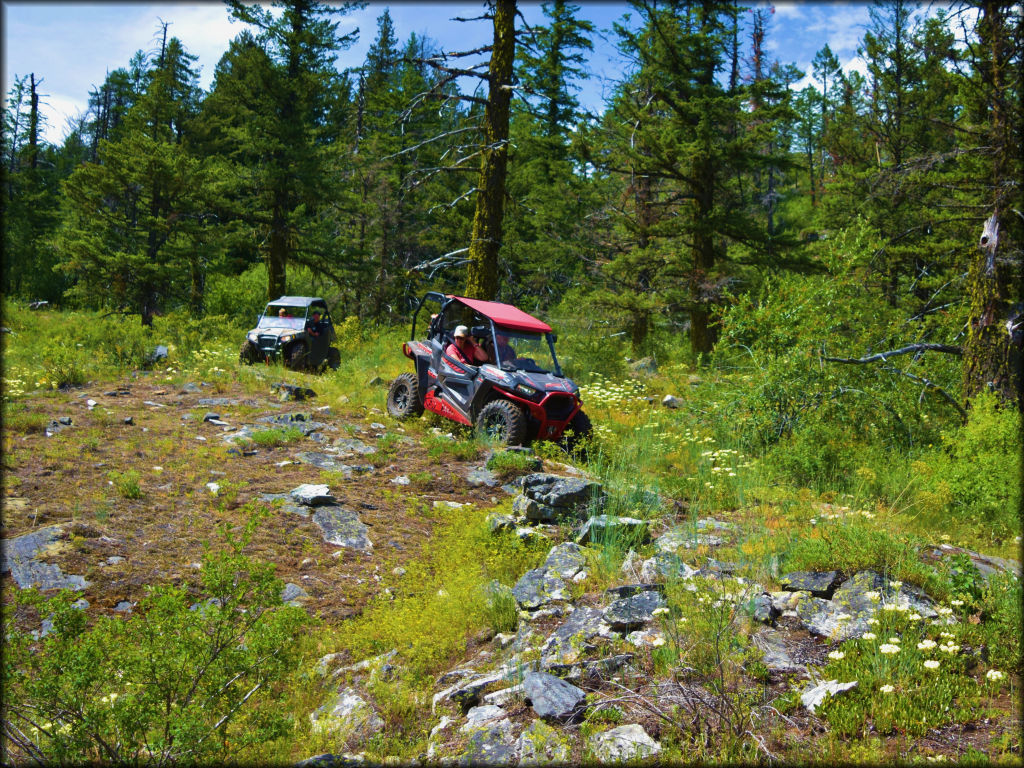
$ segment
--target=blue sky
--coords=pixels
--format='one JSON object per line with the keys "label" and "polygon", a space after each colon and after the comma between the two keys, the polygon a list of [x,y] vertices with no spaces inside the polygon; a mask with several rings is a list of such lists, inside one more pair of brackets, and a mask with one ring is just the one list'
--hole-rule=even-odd
{"label": "blue sky", "polygon": [[[107,72],[126,65],[136,50],[151,52],[158,48],[160,21],[170,22],[169,33],[180,38],[189,52],[198,55],[202,86],[208,89],[216,63],[242,25],[230,22],[225,7],[219,2],[166,2],[132,3],[9,1],[3,2],[3,54],[4,94],[8,92],[14,76],[33,72],[42,82],[43,110],[48,122],[45,139],[59,142],[66,133],[66,119],[84,110],[90,88],[102,84]],[[866,2],[776,2],[767,43],[770,56],[808,71],[815,52],[828,43],[846,68],[863,68],[855,53],[869,16]],[[359,42],[339,57],[339,67],[359,65],[376,34],[376,19],[385,7],[389,8],[399,40],[404,41],[412,31],[435,39],[447,51],[464,50],[488,42],[491,30],[485,21],[462,23],[450,20],[457,16],[472,18],[481,15],[482,3],[372,2],[364,9],[343,18],[339,31],[360,30]],[[615,49],[610,26],[629,9],[624,3],[577,0],[581,16],[592,21],[596,27],[595,50],[589,65],[591,76],[578,96],[584,106],[597,112],[624,68]],[[520,2],[520,10],[531,24],[543,20],[540,2]]]}

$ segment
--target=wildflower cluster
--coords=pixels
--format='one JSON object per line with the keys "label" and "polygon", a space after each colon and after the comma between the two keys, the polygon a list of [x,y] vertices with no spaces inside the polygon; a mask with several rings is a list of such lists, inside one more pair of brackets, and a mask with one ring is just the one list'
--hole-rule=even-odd
{"label": "wildflower cluster", "polygon": [[645,398],[646,388],[641,382],[630,380],[623,383],[614,383],[598,374],[594,374],[591,382],[581,387],[581,395],[585,403],[619,410],[627,413],[640,404],[645,408],[650,406]]}
{"label": "wildflower cluster", "polygon": [[[969,672],[970,666],[955,633],[946,629],[941,617],[929,622],[907,605],[901,605],[880,592],[871,592],[867,596],[882,609],[868,621],[873,631],[865,632],[828,653],[823,676],[845,682],[857,681],[859,686],[848,694],[828,701],[821,710],[837,732],[849,736],[862,735],[871,730],[881,734],[904,731],[915,735],[950,722],[969,719],[979,696],[979,687]],[[886,585],[896,591],[902,585],[897,580]],[[1002,679],[997,674],[987,679]]]}

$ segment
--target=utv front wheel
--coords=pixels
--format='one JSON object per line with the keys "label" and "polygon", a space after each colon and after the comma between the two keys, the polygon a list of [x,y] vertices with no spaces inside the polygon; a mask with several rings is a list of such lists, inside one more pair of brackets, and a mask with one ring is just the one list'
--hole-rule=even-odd
{"label": "utv front wheel", "polygon": [[387,400],[387,408],[390,415],[397,419],[403,419],[416,415],[422,414],[424,409],[419,394],[419,383],[417,377],[410,373],[404,373],[395,378],[390,387]]}
{"label": "utv front wheel", "polygon": [[477,419],[476,425],[478,434],[485,438],[494,439],[508,446],[523,445],[526,434],[526,416],[521,408],[508,400],[492,400],[484,406]]}
{"label": "utv front wheel", "polygon": [[258,347],[250,341],[246,340],[241,347],[239,355],[239,363],[246,365],[251,365],[259,361],[260,356]]}
{"label": "utv front wheel", "polygon": [[570,454],[584,444],[586,439],[592,435],[593,430],[591,422],[588,416],[580,409],[574,416],[568,425],[560,443]]}
{"label": "utv front wheel", "polygon": [[293,370],[300,371],[306,367],[307,357],[306,349],[302,343],[296,343],[288,350],[287,355],[288,367]]}

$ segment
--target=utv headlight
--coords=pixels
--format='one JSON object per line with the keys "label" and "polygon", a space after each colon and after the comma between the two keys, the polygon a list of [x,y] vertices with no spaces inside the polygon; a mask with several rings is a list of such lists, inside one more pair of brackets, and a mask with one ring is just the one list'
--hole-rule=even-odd
{"label": "utv headlight", "polygon": [[515,387],[515,391],[526,396],[531,397],[537,394],[537,390],[531,387],[524,384],[517,384]]}
{"label": "utv headlight", "polygon": [[288,334],[280,336],[280,343],[286,343],[292,341],[294,338],[294,334]]}
{"label": "utv headlight", "polygon": [[258,334],[254,332],[248,334],[247,337],[250,342],[255,343],[258,341]]}

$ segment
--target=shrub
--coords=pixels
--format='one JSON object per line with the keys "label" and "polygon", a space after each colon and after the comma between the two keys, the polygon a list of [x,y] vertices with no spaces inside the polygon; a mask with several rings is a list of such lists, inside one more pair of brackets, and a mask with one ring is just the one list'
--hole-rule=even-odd
{"label": "shrub", "polygon": [[942,434],[943,449],[922,459],[933,468],[924,485],[925,489],[940,500],[950,499],[949,512],[959,519],[978,521],[988,536],[999,539],[1011,538],[1021,530],[1021,414],[1012,407],[1000,408],[996,396],[983,392],[974,399],[967,424]]}
{"label": "shrub", "polygon": [[[291,731],[283,706],[279,682],[297,665],[294,647],[307,618],[301,609],[281,605],[281,582],[272,575],[272,568],[240,555],[241,543],[233,543],[231,551],[209,553],[203,558],[201,594],[191,597],[185,589],[169,586],[154,588],[130,617],[101,617],[89,628],[86,613],[71,606],[75,596],[67,592],[47,601],[34,592],[24,592],[20,599],[53,622],[53,631],[40,639],[14,625],[17,611],[4,611],[5,648],[3,681],[5,734],[13,755],[48,763],[219,763],[259,754],[267,744]],[[201,601],[199,609],[189,608],[196,599]]]}
{"label": "shrub", "polygon": [[134,470],[127,470],[123,472],[115,471],[110,472],[108,476],[115,487],[119,495],[126,499],[138,499],[142,498],[143,494],[140,483],[140,473]]}
{"label": "shrub", "polygon": [[304,436],[302,430],[296,427],[284,427],[259,430],[252,432],[250,436],[251,442],[266,448],[283,445],[301,440]]}

